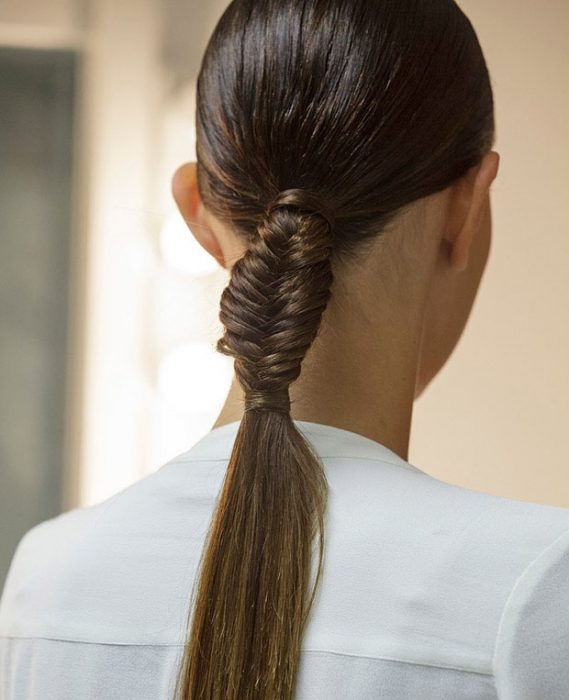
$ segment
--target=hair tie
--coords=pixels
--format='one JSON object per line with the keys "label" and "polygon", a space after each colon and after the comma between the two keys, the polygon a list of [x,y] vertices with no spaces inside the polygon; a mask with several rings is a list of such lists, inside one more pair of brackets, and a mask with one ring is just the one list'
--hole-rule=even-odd
{"label": "hair tie", "polygon": [[290,399],[288,390],[284,391],[270,393],[255,391],[250,391],[246,393],[245,400],[245,411],[252,410],[262,410],[280,412],[288,414],[290,411]]}
{"label": "hair tie", "polygon": [[297,188],[280,191],[268,206],[266,210],[266,215],[269,216],[275,210],[280,208],[293,207],[304,213],[311,214],[315,214],[326,220],[332,232],[335,227],[335,218],[330,207],[317,195],[307,190]]}

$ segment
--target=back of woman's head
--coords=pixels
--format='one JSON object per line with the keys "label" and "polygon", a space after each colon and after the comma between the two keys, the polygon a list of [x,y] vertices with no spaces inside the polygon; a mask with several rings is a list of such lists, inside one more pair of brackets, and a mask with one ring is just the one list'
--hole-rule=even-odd
{"label": "back of woman's head", "polygon": [[[291,419],[289,389],[300,373],[303,358],[316,336],[330,296],[335,260],[358,255],[365,240],[380,236],[399,211],[411,202],[443,190],[481,161],[495,137],[492,91],[484,57],[471,23],[452,0],[233,0],[220,19],[206,49],[198,81],[197,106],[198,183],[204,205],[246,243],[246,252],[232,267],[230,281],[222,296],[220,317],[226,329],[217,349],[235,359],[235,371],[245,393],[245,409],[203,552],[187,647],[176,688],[182,698],[248,698],[287,699],[293,697],[303,633],[322,572],[327,484],[322,465]],[[311,583],[314,534],[320,533],[318,565]]]}

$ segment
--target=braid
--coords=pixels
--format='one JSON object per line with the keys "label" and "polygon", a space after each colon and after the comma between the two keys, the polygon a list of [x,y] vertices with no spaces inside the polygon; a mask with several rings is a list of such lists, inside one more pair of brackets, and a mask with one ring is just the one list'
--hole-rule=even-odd
{"label": "braid", "polygon": [[289,387],[299,376],[303,358],[317,335],[322,315],[329,301],[333,277],[331,263],[334,240],[334,222],[330,213],[317,198],[302,190],[292,189],[281,192],[269,207],[253,241],[245,254],[234,264],[230,280],[221,297],[220,319],[226,329],[223,337],[218,341],[217,348],[221,353],[234,357],[236,374],[245,392],[247,410],[260,408],[290,413]]}

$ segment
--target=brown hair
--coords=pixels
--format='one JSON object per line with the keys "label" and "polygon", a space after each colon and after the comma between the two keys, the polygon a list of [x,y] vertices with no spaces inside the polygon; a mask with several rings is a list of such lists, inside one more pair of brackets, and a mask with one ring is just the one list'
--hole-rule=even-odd
{"label": "brown hair", "polygon": [[[363,241],[379,235],[406,204],[444,189],[482,160],[494,140],[494,104],[487,67],[472,24],[452,0],[233,0],[218,21],[203,58],[197,89],[197,149],[199,190],[206,207],[247,243],[246,253],[232,266],[230,281],[222,295],[220,317],[225,329],[217,350],[234,358],[235,371],[247,400],[203,552],[190,631],[176,686],[177,698],[290,700],[294,693],[303,633],[322,573],[327,484],[322,464],[291,418],[289,388],[300,373],[302,360],[316,336],[330,296],[335,260],[361,252]],[[318,566],[311,584],[314,536],[319,533]]]}

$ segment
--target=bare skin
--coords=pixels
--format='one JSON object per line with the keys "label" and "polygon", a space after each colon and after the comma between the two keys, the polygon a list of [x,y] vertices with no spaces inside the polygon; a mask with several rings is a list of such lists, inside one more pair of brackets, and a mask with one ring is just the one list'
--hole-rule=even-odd
{"label": "bare skin", "polygon": [[[290,387],[291,414],[294,419],[330,425],[357,433],[382,444],[407,461],[414,400],[419,396],[448,360],[461,336],[471,311],[489,254],[492,228],[490,188],[499,170],[499,153],[490,150],[481,162],[446,190],[413,203],[385,236],[379,236],[370,251],[355,264],[336,268],[331,300],[324,315],[319,335],[303,361],[300,378]],[[235,232],[218,220],[203,205],[197,187],[195,163],[184,163],[174,174],[172,184],[174,198],[190,230],[202,247],[227,269],[245,252],[244,244]],[[234,379],[225,403],[213,427],[242,419],[244,399],[240,384]]]}

